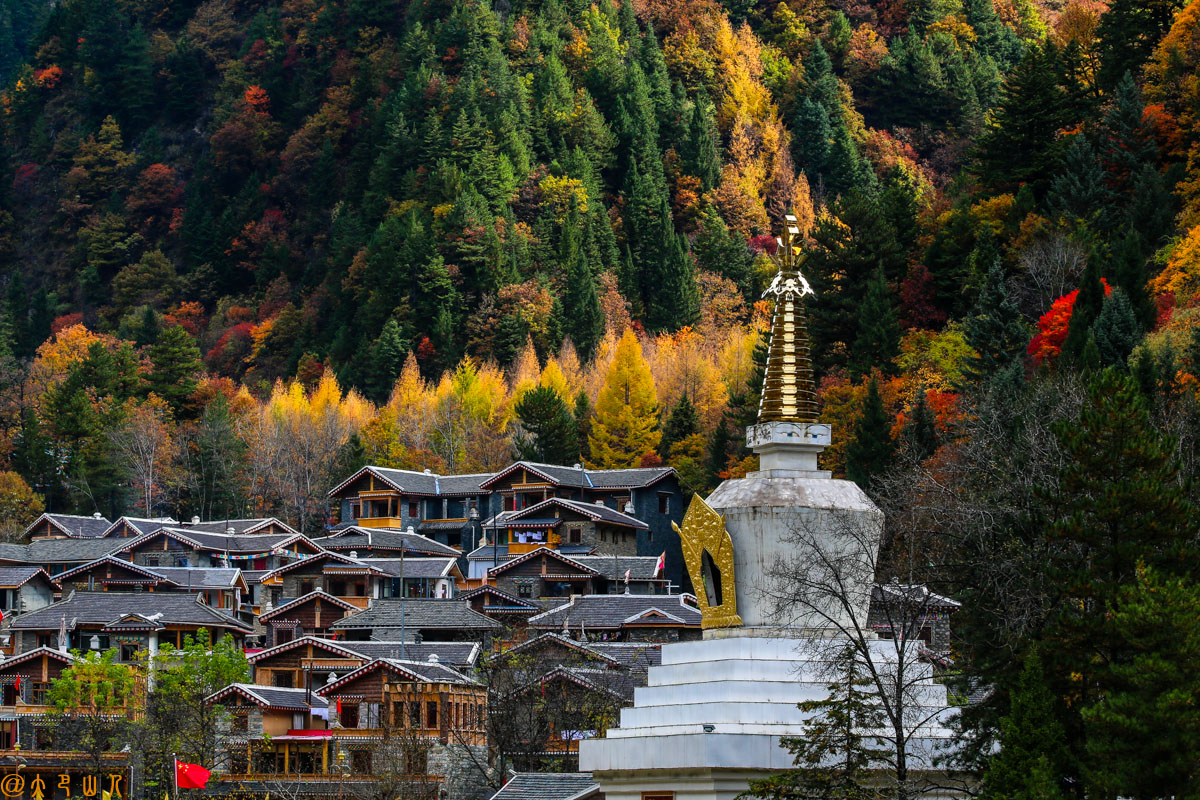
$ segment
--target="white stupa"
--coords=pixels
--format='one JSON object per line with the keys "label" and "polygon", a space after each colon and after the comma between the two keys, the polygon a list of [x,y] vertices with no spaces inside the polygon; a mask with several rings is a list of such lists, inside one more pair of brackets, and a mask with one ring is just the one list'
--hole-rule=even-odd
{"label": "white stupa", "polygon": [[[878,542],[884,515],[854,482],[833,479],[830,472],[818,469],[817,457],[831,441],[831,429],[818,422],[802,299],[812,291],[796,265],[791,216],[775,257],[780,270],[767,294],[775,298],[769,354],[757,424],[747,430],[747,444],[760,456],[760,471],[721,484],[703,504],[694,500],[684,524],[684,547],[705,615],[704,640],[663,645],[661,666],[650,668],[647,687],[636,689],[634,706],[622,710],[619,727],[609,729],[606,737],[580,742],[580,770],[592,772],[608,800],[732,800],[747,789],[750,781],[793,766],[791,754],[780,746],[780,737],[803,735],[806,715],[796,703],[825,698],[830,677],[822,662],[832,638],[842,635],[835,624],[780,623],[771,596],[770,568],[795,549],[788,536],[800,526],[820,536],[850,522]],[[928,751],[935,740],[951,738],[945,716],[938,713],[915,743],[924,753],[913,753],[914,767],[928,766]],[[946,691],[925,667],[921,688],[923,706],[946,709]],[[852,614],[865,624],[873,577],[864,563],[861,598],[851,610],[829,609],[829,615]],[[695,539],[704,514],[711,516],[702,552]],[[892,643],[877,641],[880,663],[885,663]],[[733,582],[736,607],[721,592]],[[714,511],[723,516],[726,536]]]}

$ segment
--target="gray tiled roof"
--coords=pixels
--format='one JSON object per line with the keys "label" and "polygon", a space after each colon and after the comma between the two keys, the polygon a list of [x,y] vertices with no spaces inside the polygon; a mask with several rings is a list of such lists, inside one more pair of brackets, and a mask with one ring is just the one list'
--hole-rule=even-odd
{"label": "gray tiled roof", "polygon": [[219,588],[227,588],[235,586],[241,573],[239,568],[168,567],[156,567],[143,567],[143,569],[159,574],[178,585],[185,588],[190,586],[198,589]]}
{"label": "gray tiled roof", "polygon": [[593,470],[534,462],[522,461],[514,463],[497,475],[522,466],[546,476],[556,485],[577,488],[615,489],[636,488],[650,485],[675,472],[671,467],[604,470]]}
{"label": "gray tiled roof", "polygon": [[14,566],[0,567],[0,587],[13,588],[21,586],[39,573],[43,571],[42,567],[30,565],[31,566]]}
{"label": "gray tiled roof", "polygon": [[[611,595],[585,595],[529,619],[528,623],[531,628],[555,630],[562,628],[565,620],[570,631],[578,631],[582,625],[585,629],[618,629],[624,626],[628,620],[655,609],[680,619],[685,626],[699,628],[702,614],[696,607],[682,603],[684,595],[635,595],[615,594]],[[666,625],[679,624],[666,621]]]}
{"label": "gray tiled roof", "polygon": [[424,641],[419,643],[405,642],[402,649],[399,641],[375,641],[340,641],[336,644],[344,649],[360,654],[366,658],[403,658],[407,660],[425,662],[430,660],[430,656],[436,656],[438,662],[459,668],[474,666],[480,654],[480,646],[474,642],[444,642]]}
{"label": "gray tiled roof", "polygon": [[358,549],[367,550],[374,548],[398,550],[402,549],[406,552],[423,553],[432,555],[459,556],[458,550],[416,533],[390,528],[367,528],[352,526],[340,531],[334,535],[313,539],[314,544],[329,550],[346,551]]}
{"label": "gray tiled roof", "polygon": [[591,773],[516,773],[508,783],[492,796],[490,800],[570,800],[598,786]]}
{"label": "gray tiled roof", "polygon": [[641,468],[588,471],[593,487],[603,489],[638,488],[650,485],[674,473],[673,468],[667,467],[659,468]]}
{"label": "gray tiled roof", "polygon": [[83,539],[101,537],[112,523],[104,517],[47,513],[42,515],[27,527],[27,531],[44,520],[49,520],[68,536]]}
{"label": "gray tiled roof", "polygon": [[68,624],[105,625],[125,615],[137,614],[165,625],[171,624],[222,627],[249,631],[248,627],[220,611],[200,602],[200,595],[180,592],[151,593],[141,592],[95,592],[73,591],[62,601],[15,617],[10,625],[15,629],[44,630],[58,630],[62,616],[66,617]]}
{"label": "gray tiled roof", "polygon": [[439,493],[444,496],[457,495],[474,495],[483,494],[487,491],[481,488],[481,484],[486,480],[492,477],[495,473],[478,473],[474,474],[452,475],[439,475]]}
{"label": "gray tiled roof", "polygon": [[500,624],[472,610],[466,601],[455,599],[385,599],[375,600],[370,608],[343,618],[333,623],[331,627],[338,630],[385,628],[397,629],[401,627],[401,607],[403,611],[404,627],[415,630],[441,629],[446,630],[492,630],[500,628]]}
{"label": "gray tiled roof", "polygon": [[630,570],[630,580],[655,580],[654,571],[658,558],[654,556],[616,556],[594,555],[569,555],[571,560],[598,571],[608,579],[620,582],[624,580],[625,571]]}
{"label": "gray tiled roof", "polygon": [[311,708],[327,708],[328,700],[304,688],[282,688],[263,685],[238,683],[224,688],[206,698],[206,702],[214,702],[237,693],[249,694],[272,709],[285,709],[305,711]]}
{"label": "gray tiled roof", "polygon": [[468,560],[495,561],[498,565],[509,559],[507,544],[502,544],[497,547],[492,545],[481,546],[470,552],[467,556]]}
{"label": "gray tiled roof", "polygon": [[436,520],[426,520],[420,523],[417,527],[417,532],[422,533],[443,531],[456,532],[461,531],[469,526],[469,521],[454,519],[449,520],[440,519]]}
{"label": "gray tiled roof", "polygon": [[260,528],[270,527],[272,523],[276,523],[288,531],[297,532],[288,525],[280,520],[268,517],[269,518],[258,518],[204,521],[197,523],[187,523],[177,527],[192,531],[223,534],[229,529],[233,529],[235,535],[254,535],[248,532]]}
{"label": "gray tiled roof", "polygon": [[360,559],[363,563],[371,566],[393,577],[399,577],[403,571],[404,578],[436,578],[446,576],[457,559],[451,558],[437,558],[426,557],[422,558],[364,558]]}
{"label": "gray tiled roof", "polygon": [[393,672],[406,673],[420,681],[466,685],[477,685],[474,680],[445,664],[437,662],[380,658],[373,660],[316,691],[327,697],[332,696],[336,697],[341,687],[361,676],[378,669],[388,669]]}
{"label": "gray tiled roof", "polygon": [[17,544],[0,544],[0,560],[42,566],[53,564],[81,564],[89,562],[120,549],[128,543],[130,539],[39,539],[23,545]]}
{"label": "gray tiled roof", "polygon": [[598,503],[589,503],[559,498],[555,499],[564,505],[587,515],[597,516],[601,521],[641,529],[645,529],[649,527],[646,523],[636,518]]}
{"label": "gray tiled roof", "polygon": [[485,473],[444,476],[432,472],[405,470],[371,466],[367,466],[345,480],[331,491],[331,495],[340,491],[363,474],[370,473],[392,486],[398,491],[411,494],[431,496],[460,496],[486,493],[479,485],[494,475]]}
{"label": "gray tiled roof", "polygon": [[289,540],[296,538],[297,534],[287,533],[236,535],[226,535],[222,533],[213,533],[187,528],[164,528],[166,530],[197,543],[204,550],[225,552],[252,553],[267,551]]}
{"label": "gray tiled roof", "polygon": [[125,523],[141,534],[149,533],[170,525],[175,525],[179,523],[172,518],[168,517],[160,518],[141,518],[129,516],[122,516],[113,522],[106,531],[106,533],[115,529],[119,523]]}

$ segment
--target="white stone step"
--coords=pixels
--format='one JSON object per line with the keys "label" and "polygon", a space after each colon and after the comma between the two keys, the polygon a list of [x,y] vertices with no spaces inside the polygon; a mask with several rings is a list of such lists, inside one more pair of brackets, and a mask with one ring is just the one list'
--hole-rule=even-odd
{"label": "white stone step", "polygon": [[[635,689],[634,706],[639,707],[672,706],[705,703],[745,702],[795,704],[807,701],[820,701],[829,695],[826,683],[780,680],[714,680],[688,684],[652,685]],[[946,687],[937,684],[911,686],[909,693],[910,702],[933,708],[945,707],[948,699]]]}
{"label": "white stone step", "polygon": [[751,661],[743,659],[732,658],[701,663],[675,664],[651,667],[648,672],[648,686],[684,685],[725,680],[816,682],[825,685],[829,683],[827,676],[817,675],[813,669],[803,670],[797,662],[775,661]]}

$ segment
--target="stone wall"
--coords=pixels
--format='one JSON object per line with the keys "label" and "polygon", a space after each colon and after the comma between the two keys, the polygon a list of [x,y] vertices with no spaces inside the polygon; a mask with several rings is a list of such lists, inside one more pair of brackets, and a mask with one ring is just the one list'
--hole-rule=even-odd
{"label": "stone wall", "polygon": [[434,743],[429,752],[428,769],[430,774],[442,776],[445,800],[483,800],[491,796],[492,792],[488,786],[488,775],[483,770],[489,768],[487,748],[482,746],[460,744],[452,742],[447,744]]}

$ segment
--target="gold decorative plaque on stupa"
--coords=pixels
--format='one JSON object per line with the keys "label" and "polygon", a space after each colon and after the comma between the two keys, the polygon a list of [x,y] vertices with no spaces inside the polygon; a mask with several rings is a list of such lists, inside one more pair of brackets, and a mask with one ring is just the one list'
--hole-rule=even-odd
{"label": "gold decorative plaque on stupa", "polygon": [[682,529],[673,522],[672,526],[681,538],[684,561],[696,592],[704,629],[742,626],[743,622],[737,613],[733,545],[722,516],[708,505],[698,493],[693,498],[684,517]]}

